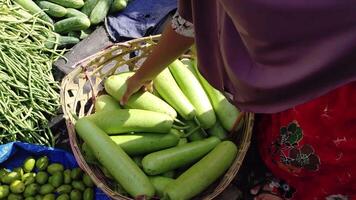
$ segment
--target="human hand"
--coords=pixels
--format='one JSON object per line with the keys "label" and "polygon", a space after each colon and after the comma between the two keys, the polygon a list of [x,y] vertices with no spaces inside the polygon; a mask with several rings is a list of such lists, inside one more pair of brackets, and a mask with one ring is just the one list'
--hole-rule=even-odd
{"label": "human hand", "polygon": [[131,96],[136,92],[142,88],[145,92],[146,91],[152,92],[153,88],[152,81],[144,81],[140,78],[134,75],[133,75],[126,80],[126,90],[120,101],[121,106],[122,105],[125,105],[128,101]]}

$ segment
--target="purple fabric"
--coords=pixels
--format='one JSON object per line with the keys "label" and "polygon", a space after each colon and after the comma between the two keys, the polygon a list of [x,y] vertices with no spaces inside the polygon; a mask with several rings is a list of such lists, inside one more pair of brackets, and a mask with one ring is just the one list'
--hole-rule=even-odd
{"label": "purple fabric", "polygon": [[199,66],[202,73],[212,85],[219,89],[226,89],[234,94],[234,100],[239,108],[245,111],[261,113],[272,113],[282,111],[320,96],[333,89],[356,80],[356,0],[203,0],[179,0],[179,11],[182,17],[193,21],[195,28],[195,36]]}

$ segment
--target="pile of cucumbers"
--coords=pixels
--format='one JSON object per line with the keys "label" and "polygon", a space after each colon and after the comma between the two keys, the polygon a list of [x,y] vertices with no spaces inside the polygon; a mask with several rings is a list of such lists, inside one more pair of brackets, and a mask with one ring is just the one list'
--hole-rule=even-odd
{"label": "pile of cucumbers", "polygon": [[134,72],[128,72],[110,76],[105,81],[104,85],[106,93],[95,98],[95,112],[76,121],[75,127],[78,134],[84,142],[81,149],[83,156],[88,163],[99,166],[105,175],[117,183],[118,192],[136,198],[142,197],[169,200],[188,200],[200,194],[223,175],[232,165],[237,155],[238,150],[235,144],[228,140],[228,132],[236,132],[241,124],[241,113],[222,93],[211,86],[200,74],[194,60],[185,59],[174,61],[153,80],[154,92],[139,91],[132,95],[124,107],[118,104],[126,89],[126,81]]}
{"label": "pile of cucumbers", "polygon": [[34,157],[29,157],[25,159],[22,166],[15,168],[11,171],[7,169],[3,168],[0,171],[1,184],[0,187],[0,199],[17,200],[80,200],[82,199],[87,200],[94,200],[94,185],[90,177],[79,168],[65,169],[63,165],[59,163],[49,163],[47,156],[42,156],[36,160]]}
{"label": "pile of cucumbers", "polygon": [[127,7],[128,0],[33,0],[12,0],[32,13],[37,15],[41,18],[49,23],[54,25],[54,31],[59,34],[51,38],[47,45],[48,47],[52,47],[57,43],[59,47],[67,47],[75,44],[86,37],[94,30],[94,26],[104,21],[105,18],[109,12],[117,12],[122,10]]}

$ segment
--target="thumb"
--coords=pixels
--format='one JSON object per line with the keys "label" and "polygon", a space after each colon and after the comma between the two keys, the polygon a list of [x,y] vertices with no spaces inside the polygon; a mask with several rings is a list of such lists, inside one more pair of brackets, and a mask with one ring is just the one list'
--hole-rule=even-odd
{"label": "thumb", "polygon": [[126,90],[126,91],[122,97],[120,101],[121,106],[124,106],[127,102],[130,96],[131,96],[131,92],[128,90]]}

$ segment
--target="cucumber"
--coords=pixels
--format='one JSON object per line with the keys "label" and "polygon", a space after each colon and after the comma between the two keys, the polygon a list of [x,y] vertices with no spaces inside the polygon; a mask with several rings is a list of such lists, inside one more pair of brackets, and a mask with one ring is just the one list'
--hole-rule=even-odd
{"label": "cucumber", "polygon": [[76,8],[76,9],[80,8],[84,5],[84,1],[82,0],[48,0],[59,5],[63,6],[67,8]]}
{"label": "cucumber", "polygon": [[152,183],[156,191],[156,195],[161,198],[163,198],[164,192],[164,190],[168,184],[169,185],[172,181],[173,183],[174,179],[162,176],[153,176],[149,177],[150,182]]}
{"label": "cucumber", "polygon": [[110,134],[116,134],[134,132],[145,132],[164,133],[168,133],[172,127],[173,121],[171,117],[165,114],[151,111],[135,109],[122,109],[118,110],[103,111],[88,116],[87,118],[94,122],[97,126],[107,133]]}
{"label": "cucumber", "polygon": [[81,8],[81,12],[88,16],[89,18],[90,16],[90,15],[96,4],[97,4],[98,0],[86,0],[83,7]]}
{"label": "cucumber", "polygon": [[56,4],[48,1],[38,1],[37,3],[40,8],[44,10],[47,14],[53,17],[62,17],[66,15],[67,13],[67,9],[62,6]]}
{"label": "cucumber", "polygon": [[172,130],[175,131],[172,128],[171,132],[165,135],[153,133],[144,133],[127,135],[123,135],[111,136],[111,139],[123,149],[128,155],[132,156],[136,155],[140,155],[149,153],[163,149],[175,146],[178,144],[179,140],[179,134],[172,132]]}
{"label": "cucumber", "polygon": [[165,199],[176,200],[191,199],[191,198],[205,190],[208,186],[218,179],[232,164],[236,156],[237,152],[237,148],[235,144],[230,141],[224,141],[219,144],[208,154],[195,164],[182,174],[175,180],[168,184],[164,190]]}
{"label": "cucumber", "polygon": [[102,95],[98,97],[97,96],[95,103],[95,112],[97,112],[109,110],[114,110],[119,109],[121,108],[118,101],[115,100],[115,99],[108,95]]}
{"label": "cucumber", "polygon": [[153,196],[155,191],[153,186],[150,182],[148,178],[143,172],[127,154],[118,146],[112,141],[108,135],[93,123],[85,118],[80,118],[75,125],[75,128],[80,137],[88,144],[90,148],[94,150],[95,155],[101,164],[105,166],[105,167],[115,179],[131,196],[135,198],[141,195],[146,196],[148,200]]}
{"label": "cucumber", "polygon": [[113,0],[110,11],[113,12],[117,12],[122,10],[126,8],[127,6],[127,2],[128,4],[127,0]]}
{"label": "cucumber", "polygon": [[196,111],[196,115],[202,127],[202,128],[206,129],[211,127],[215,124],[216,120],[215,114],[212,106],[208,97],[199,81],[195,76],[193,72],[189,70],[187,66],[183,64],[180,60],[176,60],[168,66],[173,76],[177,82],[182,91],[189,100],[194,107]]}
{"label": "cucumber", "polygon": [[238,118],[240,114],[240,112],[237,107],[230,103],[226,97],[218,90],[211,86],[208,82],[199,72],[196,61],[195,59],[193,66],[197,76],[199,78],[200,82],[204,88],[204,89],[208,95],[210,100],[218,119],[221,123],[225,130],[230,131],[235,131],[237,130],[239,126],[235,126],[235,123]]}
{"label": "cucumber", "polygon": [[189,120],[193,118],[196,114],[195,108],[193,106],[181,90],[174,79],[168,68],[166,68],[159,74],[156,77],[153,81],[154,82],[154,86],[157,91],[161,97],[173,107],[184,119]]}
{"label": "cucumber", "polygon": [[79,38],[80,35],[79,31],[72,31],[68,32],[67,36]]}
{"label": "cucumber", "polygon": [[189,143],[184,145],[178,146],[171,148],[155,152],[147,155],[143,158],[142,163],[145,172],[149,175],[157,175],[168,171],[173,170],[185,165],[194,163],[205,155],[215,147],[221,141],[216,137],[211,137],[206,139]]}
{"label": "cucumber", "polygon": [[86,17],[71,17],[59,21],[54,24],[54,31],[58,33],[67,33],[71,31],[75,31],[84,30],[90,27],[90,22],[88,18]]}
{"label": "cucumber", "polygon": [[39,17],[43,20],[48,22],[49,23],[53,24],[53,20],[35,3],[31,0],[14,0],[14,2],[15,2],[21,6],[25,9],[27,10],[32,14],[39,14]]}
{"label": "cucumber", "polygon": [[[169,105],[164,101],[156,96],[148,92],[140,91],[132,95],[124,107],[127,108],[131,108],[147,110],[163,113],[167,114],[173,118],[176,118],[177,114],[175,110]],[[126,72],[128,73],[123,73],[116,75],[111,76],[106,80],[104,84],[106,92],[112,96],[115,100],[120,101],[123,95],[126,90],[126,80],[135,73],[131,72]]]}
{"label": "cucumber", "polygon": [[225,130],[222,126],[220,122],[217,119],[217,121],[213,127],[209,129],[208,130],[209,135],[218,137],[221,140],[225,140],[227,138],[227,134]]}
{"label": "cucumber", "polygon": [[86,15],[83,13],[76,9],[70,8],[65,9],[67,10],[67,12],[65,16],[66,18],[75,17],[81,17],[88,18],[87,15]]}
{"label": "cucumber", "polygon": [[98,24],[101,22],[103,22],[109,11],[110,7],[112,3],[112,0],[98,0],[97,4],[95,6],[92,11],[90,15],[90,22],[93,24]]}
{"label": "cucumber", "polygon": [[76,44],[79,42],[79,39],[75,37],[71,36],[64,36],[57,34],[56,35],[56,36],[50,38],[45,44],[46,47],[51,49],[54,48],[55,44],[57,44],[57,47],[65,47]]}
{"label": "cucumber", "polygon": [[65,47],[69,46],[74,45],[80,42],[80,40],[79,39],[75,37],[65,36],[60,36],[59,39],[58,43],[58,47]]}

